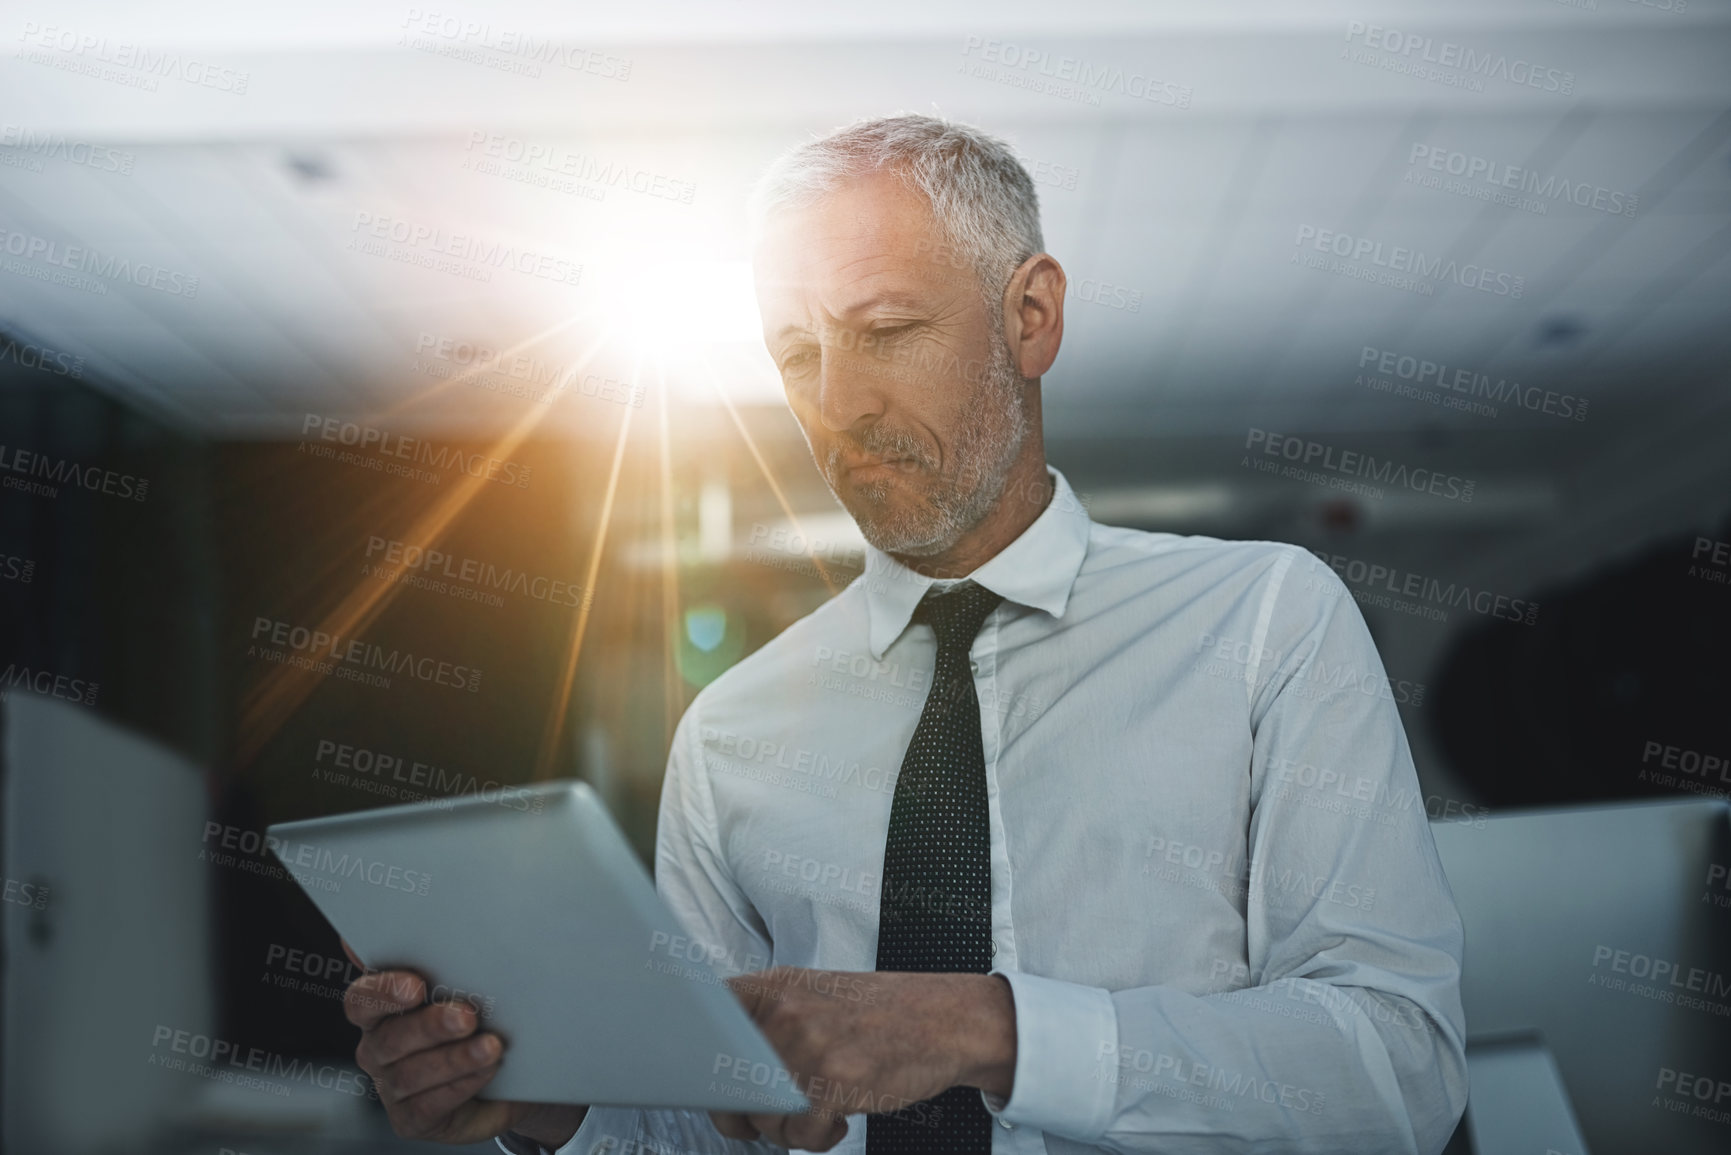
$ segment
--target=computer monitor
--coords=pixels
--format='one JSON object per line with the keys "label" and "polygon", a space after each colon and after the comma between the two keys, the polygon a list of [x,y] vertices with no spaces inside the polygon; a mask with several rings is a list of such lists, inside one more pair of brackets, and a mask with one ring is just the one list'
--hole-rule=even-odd
{"label": "computer monitor", "polygon": [[196,767],[172,752],[75,704],[12,690],[0,705],[0,864],[6,899],[0,903],[0,943],[6,960],[0,990],[0,1141],[8,1152],[47,1151],[82,1153],[138,1150],[204,1092],[206,1080],[151,1060],[185,1058],[162,1045],[162,1029],[208,1040],[214,1036],[207,863],[200,861],[201,829],[208,809],[202,776]]}
{"label": "computer monitor", "polygon": [[1463,998],[1476,1089],[1467,1111],[1476,1138],[1526,1124],[1530,1132],[1548,1108],[1542,1103],[1543,1059],[1532,1042],[1548,1046],[1588,1150],[1606,1152],[1720,1153],[1731,1149],[1731,808],[1717,799],[1683,799],[1536,811],[1432,822],[1433,833],[1465,926]]}

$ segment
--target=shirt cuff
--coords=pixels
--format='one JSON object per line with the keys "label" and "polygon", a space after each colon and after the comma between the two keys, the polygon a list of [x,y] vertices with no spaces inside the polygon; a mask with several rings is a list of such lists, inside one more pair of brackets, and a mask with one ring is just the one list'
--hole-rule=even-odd
{"label": "shirt cuff", "polygon": [[536,1141],[509,1131],[495,1136],[495,1143],[505,1155],[569,1155],[580,1150],[579,1140],[583,1132],[583,1127],[596,1112],[592,1106],[586,1113],[583,1123],[568,1141],[555,1151]]}
{"label": "shirt cuff", "polygon": [[1115,1114],[1115,1080],[1099,1075],[1108,1058],[1116,1052],[1118,1038],[1116,1008],[1107,990],[1018,972],[992,971],[1005,977],[1011,987],[1016,1018],[1017,1056],[1012,1093],[1008,1100],[981,1092],[988,1110],[1006,1123],[1025,1125],[1081,1143],[1098,1144]]}

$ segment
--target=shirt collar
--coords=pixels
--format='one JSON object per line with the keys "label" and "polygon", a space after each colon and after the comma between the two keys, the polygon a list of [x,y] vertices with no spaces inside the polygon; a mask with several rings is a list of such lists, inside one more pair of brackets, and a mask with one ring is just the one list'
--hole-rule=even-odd
{"label": "shirt collar", "polygon": [[[1090,519],[1062,473],[1050,466],[1046,468],[1054,486],[1051,500],[1039,516],[1020,536],[967,577],[1009,600],[1061,618],[1086,552]],[[916,573],[868,543],[862,580],[868,613],[869,643],[874,659],[879,659],[902,633],[933,579]]]}

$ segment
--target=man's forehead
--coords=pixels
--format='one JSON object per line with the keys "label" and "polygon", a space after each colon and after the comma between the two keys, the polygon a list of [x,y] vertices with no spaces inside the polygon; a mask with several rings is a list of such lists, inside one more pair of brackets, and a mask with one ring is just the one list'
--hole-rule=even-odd
{"label": "man's forehead", "polygon": [[913,254],[878,247],[868,252],[850,255],[809,253],[788,261],[760,260],[754,268],[759,295],[778,298],[819,296],[831,310],[839,314],[852,310],[853,304],[869,298],[892,304],[914,304],[926,294]]}
{"label": "man's forehead", "polygon": [[823,196],[810,205],[782,210],[769,217],[753,260],[760,285],[809,285],[815,280],[860,275],[931,250],[936,242],[936,224],[926,201],[889,172],[857,179]]}

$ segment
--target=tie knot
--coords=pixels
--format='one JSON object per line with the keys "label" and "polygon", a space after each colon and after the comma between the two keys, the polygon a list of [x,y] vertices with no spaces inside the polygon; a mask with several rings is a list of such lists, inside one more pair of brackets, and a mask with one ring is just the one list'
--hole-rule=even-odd
{"label": "tie knot", "polygon": [[940,591],[935,587],[928,589],[915,612],[915,621],[926,621],[933,626],[941,650],[960,648],[963,653],[970,649],[973,641],[985,619],[1002,600],[1002,596],[968,580],[946,591]]}

